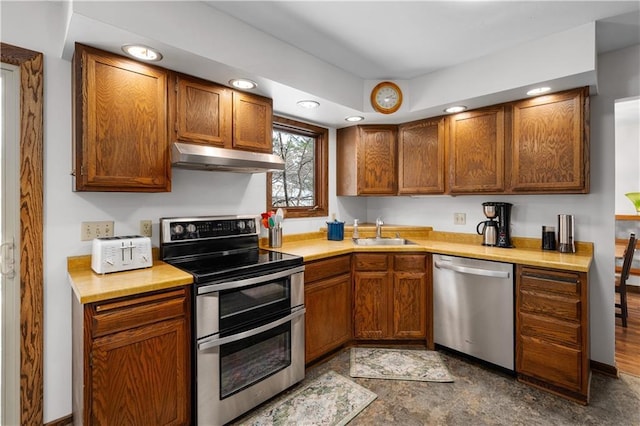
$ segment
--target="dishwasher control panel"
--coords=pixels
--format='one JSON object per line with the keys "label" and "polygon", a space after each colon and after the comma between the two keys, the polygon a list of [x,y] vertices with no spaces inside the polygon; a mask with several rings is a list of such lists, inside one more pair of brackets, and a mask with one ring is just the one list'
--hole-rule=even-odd
{"label": "dishwasher control panel", "polygon": [[136,269],[151,267],[153,262],[151,244],[150,238],[139,236],[119,236],[113,237],[97,238],[93,240],[91,265],[93,271],[99,274],[118,272]]}

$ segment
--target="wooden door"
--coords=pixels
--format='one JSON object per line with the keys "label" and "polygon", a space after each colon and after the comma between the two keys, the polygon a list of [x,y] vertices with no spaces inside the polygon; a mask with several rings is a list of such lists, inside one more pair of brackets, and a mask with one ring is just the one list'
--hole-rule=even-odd
{"label": "wooden door", "polygon": [[272,126],[273,120],[272,99],[240,92],[233,92],[233,148],[251,151],[272,153]]}
{"label": "wooden door", "polygon": [[354,272],[354,338],[359,339],[381,339],[386,338],[390,335],[388,326],[389,316],[388,294],[389,288],[389,274],[386,272]]}
{"label": "wooden door", "polygon": [[112,424],[131,425],[189,425],[189,385],[190,381],[186,347],[189,343],[189,338],[184,317],[161,322],[120,332],[95,339],[90,357],[91,369],[90,383],[91,395],[91,424],[102,425]]}
{"label": "wooden door", "polygon": [[392,297],[393,301],[393,338],[426,338],[426,274],[423,272],[394,272]]}
{"label": "wooden door", "polygon": [[437,118],[417,121],[400,125],[398,131],[398,194],[433,194],[444,193],[445,187],[445,123],[445,118]]}
{"label": "wooden door", "polygon": [[170,190],[170,169],[167,118],[167,71],[95,49],[77,44],[74,59],[74,95],[75,133],[74,156],[75,191],[111,191],[158,192]]}
{"label": "wooden door", "polygon": [[588,89],[584,88],[525,100],[513,104],[510,173],[510,189],[515,192],[542,192],[546,193],[561,192],[585,193],[589,191],[588,161],[589,139],[586,117],[588,116]]}
{"label": "wooden door", "polygon": [[505,144],[504,121],[504,106],[481,109],[454,115],[450,119],[448,151],[449,177],[449,192],[453,194],[458,193],[470,193],[501,192],[505,190],[504,179],[504,156]]}
{"label": "wooden door", "polygon": [[305,305],[306,309],[305,324],[305,362],[308,362],[349,341],[351,337],[351,274],[346,274],[313,283],[305,287]]}
{"label": "wooden door", "polygon": [[230,148],[232,139],[232,89],[212,83],[176,74],[175,81],[175,99],[170,103],[175,110],[172,116],[175,128],[175,140],[207,144],[221,147]]}
{"label": "wooden door", "polygon": [[359,126],[359,136],[357,149],[358,175],[358,194],[365,195],[395,195],[397,191],[396,147],[397,135],[397,126]]}

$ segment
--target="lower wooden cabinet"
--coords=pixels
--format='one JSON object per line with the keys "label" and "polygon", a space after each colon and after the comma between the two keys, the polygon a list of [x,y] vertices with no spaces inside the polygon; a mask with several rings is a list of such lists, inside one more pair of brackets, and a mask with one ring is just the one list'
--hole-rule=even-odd
{"label": "lower wooden cabinet", "polygon": [[589,363],[588,287],[587,273],[561,271],[517,265],[516,340],[516,371],[520,380],[541,387],[584,404],[588,403],[590,374]]}
{"label": "lower wooden cabinet", "polygon": [[73,309],[73,415],[75,424],[95,425],[118,424],[157,425],[185,425],[190,423],[190,288],[185,287],[176,289],[81,305],[74,296]]}
{"label": "lower wooden cabinet", "polygon": [[351,271],[350,266],[351,254],[308,263],[305,266],[305,305],[306,309],[305,324],[305,362],[308,363],[314,360],[351,340]]}
{"label": "lower wooden cabinet", "polygon": [[353,258],[354,290],[354,338],[361,340],[376,340],[427,339],[432,346],[432,334],[430,324],[431,289],[429,274],[430,254],[400,254],[356,253]]}

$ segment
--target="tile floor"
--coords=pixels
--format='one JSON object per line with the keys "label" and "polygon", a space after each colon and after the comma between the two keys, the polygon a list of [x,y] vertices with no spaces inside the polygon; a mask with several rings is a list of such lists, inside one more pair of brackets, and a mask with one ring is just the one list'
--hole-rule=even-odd
{"label": "tile floor", "polygon": [[[598,374],[592,376],[590,405],[582,406],[517,382],[515,378],[487,368],[449,353],[441,352],[448,368],[455,377],[455,383],[438,383],[367,379],[351,379],[377,394],[378,398],[350,422],[348,426],[369,425],[528,425],[640,425],[640,377],[623,374],[617,379]],[[331,358],[308,369],[303,384],[329,370],[333,370],[349,378],[349,349],[344,349]],[[308,425],[314,425],[310,418]]]}

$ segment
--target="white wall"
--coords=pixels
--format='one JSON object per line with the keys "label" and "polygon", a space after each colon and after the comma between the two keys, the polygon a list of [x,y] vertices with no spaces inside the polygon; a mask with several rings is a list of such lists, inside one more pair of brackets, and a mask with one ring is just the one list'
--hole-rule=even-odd
{"label": "white wall", "polygon": [[618,100],[615,105],[615,213],[621,215],[634,215],[638,213],[633,204],[624,194],[631,192],[640,192],[640,98]]}
{"label": "white wall", "polygon": [[[66,257],[90,253],[90,243],[79,241],[80,221],[114,219],[116,234],[136,233],[139,219],[153,219],[154,245],[157,245],[158,217],[178,215],[242,213],[255,214],[263,211],[265,202],[265,176],[174,170],[173,191],[165,194],[75,193],[71,191],[71,65],[59,57],[63,37],[63,13],[59,2],[15,3],[2,1],[1,40],[5,42],[44,53],[45,94],[44,233],[44,316],[45,320],[44,419],[46,423],[71,413],[71,293],[66,271]],[[351,222],[354,217],[371,221],[380,214],[387,223],[426,224],[442,230],[475,233],[475,225],[482,217],[480,203],[487,200],[514,202],[513,235],[538,237],[541,225],[555,224],[557,212],[576,215],[576,238],[595,242],[596,252],[591,280],[591,355],[594,360],[614,365],[613,291],[610,278],[613,272],[614,156],[613,104],[616,99],[639,95],[638,68],[640,61],[640,45],[600,57],[599,95],[592,98],[591,127],[591,193],[587,195],[527,196],[476,196],[412,198],[400,197],[378,198],[330,197],[330,211],[336,213],[338,218]],[[315,220],[287,220],[284,225],[286,233],[314,231],[324,224],[325,218]],[[335,194],[335,129],[330,130],[330,194]],[[467,226],[452,226],[453,212],[467,212]]]}

